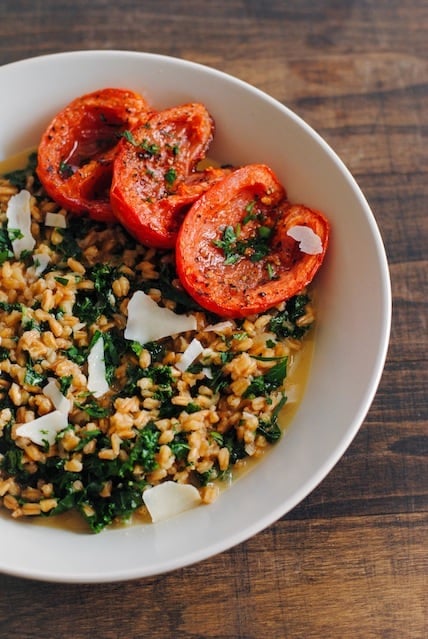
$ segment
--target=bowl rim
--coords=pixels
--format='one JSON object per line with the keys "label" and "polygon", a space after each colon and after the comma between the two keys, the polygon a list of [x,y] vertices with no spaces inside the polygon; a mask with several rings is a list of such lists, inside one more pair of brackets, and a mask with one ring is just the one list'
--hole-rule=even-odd
{"label": "bowl rim", "polygon": [[162,54],[122,49],[80,49],[72,51],[67,51],[38,55],[11,62],[0,66],[0,73],[4,70],[36,64],[45,60],[77,59],[87,57],[100,59],[115,56],[125,58],[131,56],[136,59],[179,63],[190,69],[198,69],[203,72],[224,78],[259,96],[273,105],[305,129],[332,159],[357,196],[370,228],[370,232],[376,247],[378,262],[381,268],[382,291],[383,297],[381,301],[383,323],[382,338],[372,370],[371,379],[367,381],[365,396],[354,416],[352,423],[348,425],[339,444],[324,461],[317,470],[294,494],[287,504],[281,503],[265,517],[256,519],[253,523],[238,531],[234,535],[181,557],[166,560],[164,564],[159,564],[157,570],[145,572],[142,566],[109,572],[102,575],[92,573],[73,575],[60,575],[53,571],[31,569],[27,570],[23,566],[0,568],[6,574],[45,581],[76,583],[97,583],[129,580],[163,573],[193,564],[224,551],[248,539],[275,522],[308,496],[323,480],[342,457],[356,435],[364,420],[376,395],[383,372],[389,345],[392,315],[392,302],[391,283],[387,257],[381,234],[374,215],[354,177],[337,154],[318,132],[285,104],[249,83],[216,68],[190,60]]}

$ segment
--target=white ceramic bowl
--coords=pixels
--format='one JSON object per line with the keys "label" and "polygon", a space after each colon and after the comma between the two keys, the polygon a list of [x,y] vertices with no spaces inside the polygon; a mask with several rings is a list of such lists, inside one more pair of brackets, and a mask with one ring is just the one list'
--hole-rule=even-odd
{"label": "white ceramic bowl", "polygon": [[374,218],[354,179],[329,146],[304,122],[286,107],[248,84],[210,68],[182,60],[144,53],[109,51],[87,51],[43,56],[0,67],[0,160],[36,144],[49,119],[70,100],[86,92],[109,86],[129,88],[142,92],[152,104],[159,108],[191,101],[205,102],[216,122],[217,132],[211,155],[219,160],[236,164],[259,162],[270,164],[286,186],[290,199],[323,210],[332,223],[331,244],[318,280],[318,325],[313,362],[303,402],[285,436],[260,463],[223,493],[215,504],[190,511],[163,523],[104,531],[98,535],[85,535],[44,526],[24,525],[4,517],[0,517],[0,570],[10,574],[44,580],[71,582],[107,582],[153,575],[194,563],[234,546],[267,527],[299,503],[325,477],[350,444],[367,413],[380,380],[389,338],[391,305],[389,275],[382,241]]}

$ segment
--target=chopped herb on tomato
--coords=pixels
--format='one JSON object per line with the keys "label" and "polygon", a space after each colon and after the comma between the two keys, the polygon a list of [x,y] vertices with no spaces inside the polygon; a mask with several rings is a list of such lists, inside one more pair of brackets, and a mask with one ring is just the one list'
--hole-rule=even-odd
{"label": "chopped herb on tomato", "polygon": [[197,171],[197,164],[205,155],[213,136],[214,123],[205,106],[197,102],[170,108],[150,115],[146,122],[132,129],[132,135],[126,133],[122,138],[114,162],[110,200],[116,217],[132,236],[145,245],[160,248],[173,248],[182,219],[193,202],[215,182],[223,178],[230,170],[209,168],[202,171]]}
{"label": "chopped herb on tomato", "polygon": [[177,178],[177,173],[175,169],[171,167],[172,168],[169,168],[165,174],[165,181],[170,185],[172,185],[175,181]]}
{"label": "chopped herb on tomato", "polygon": [[[214,185],[195,202],[184,219],[177,238],[176,251],[177,272],[184,288],[202,307],[224,317],[238,318],[265,311],[276,306],[295,295],[311,282],[323,260],[328,243],[329,225],[323,215],[302,205],[291,205],[288,201],[284,189],[275,174],[266,165],[247,165],[234,171]],[[303,253],[298,242],[287,233],[295,226],[307,226],[318,236],[322,250],[315,254]]]}

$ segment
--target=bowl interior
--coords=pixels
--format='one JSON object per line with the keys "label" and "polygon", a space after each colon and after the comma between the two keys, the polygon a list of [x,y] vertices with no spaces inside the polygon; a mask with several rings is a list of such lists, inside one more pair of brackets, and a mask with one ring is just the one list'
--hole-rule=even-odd
{"label": "bowl interior", "polygon": [[191,511],[164,523],[103,532],[92,536],[0,518],[2,536],[10,541],[0,546],[0,568],[5,572],[39,579],[74,582],[102,582],[152,575],[198,561],[233,546],[266,527],[299,503],[327,474],[353,439],[373,399],[384,364],[390,329],[390,286],[385,254],[375,219],[353,178],[330,147],[294,113],[253,87],[220,72],[190,62],[150,54],[112,51],[88,51],[44,56],[0,67],[0,82],[3,97],[0,103],[0,160],[36,144],[43,129],[55,113],[77,95],[108,86],[139,90],[157,109],[195,100],[206,104],[216,123],[216,136],[211,155],[220,161],[236,163],[265,162],[277,172],[287,189],[290,199],[323,210],[332,223],[331,243],[326,261],[317,279],[318,323],[313,361],[303,402],[284,437],[261,462],[224,492],[215,504]]}

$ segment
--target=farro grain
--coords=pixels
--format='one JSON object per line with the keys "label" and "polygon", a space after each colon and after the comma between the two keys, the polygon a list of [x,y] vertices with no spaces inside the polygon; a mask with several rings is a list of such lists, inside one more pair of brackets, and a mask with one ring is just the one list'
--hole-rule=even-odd
{"label": "farro grain", "polygon": [[103,449],[98,453],[98,457],[99,459],[108,460],[113,460],[118,457],[117,456],[111,448],[109,449]]}
{"label": "farro grain", "polygon": [[75,273],[77,273],[81,275],[85,274],[86,270],[86,269],[83,264],[71,256],[69,259],[68,257],[67,263],[68,267]]}
{"label": "farro grain", "polygon": [[49,498],[52,496],[53,492],[53,485],[50,483],[46,483],[42,485],[40,489],[42,493],[45,498]]}
{"label": "farro grain", "polygon": [[46,513],[47,513],[57,507],[58,503],[57,499],[51,498],[53,499],[41,499],[39,503],[40,508],[41,512]]}
{"label": "farro grain", "polygon": [[209,484],[201,489],[200,494],[201,492],[201,499],[204,504],[210,504],[214,502],[218,498],[219,494],[219,487],[213,484]]}
{"label": "farro grain", "polygon": [[100,496],[106,498],[112,495],[112,482],[110,481],[108,481],[104,483],[102,489],[99,493]]}
{"label": "farro grain", "polygon": [[9,510],[14,510],[18,509],[19,505],[19,503],[17,499],[11,494],[6,494],[3,499],[3,506]]}
{"label": "farro grain", "polygon": [[[160,433],[159,440],[158,439],[159,444],[169,444],[174,438],[174,431],[170,429],[166,430]],[[159,429],[159,422],[157,422],[157,426]]]}
{"label": "farro grain", "polygon": [[149,483],[154,484],[155,484],[161,481],[167,477],[167,470],[162,468],[159,468],[148,474],[148,479]]}
{"label": "farro grain", "polygon": [[83,468],[83,465],[80,456],[75,456],[70,459],[71,460],[66,461],[64,465],[64,469],[69,472],[81,472]]}
{"label": "farro grain", "polygon": [[4,480],[0,481],[0,496],[3,497],[6,493],[10,493],[11,491],[10,490],[12,486],[14,480],[10,477],[9,478]]}
{"label": "farro grain", "polygon": [[221,471],[226,471],[229,466],[230,456],[230,452],[228,448],[224,447],[219,451],[218,455],[218,459],[219,467]]}

